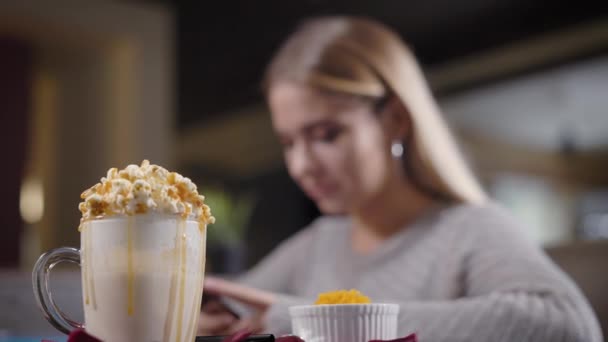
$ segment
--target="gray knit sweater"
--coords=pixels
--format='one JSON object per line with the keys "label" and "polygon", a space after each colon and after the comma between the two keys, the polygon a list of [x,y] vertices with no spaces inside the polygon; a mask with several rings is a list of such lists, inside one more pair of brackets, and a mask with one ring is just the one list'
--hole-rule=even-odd
{"label": "gray knit sweater", "polygon": [[376,302],[400,303],[399,332],[402,336],[416,331],[421,341],[447,342],[504,341],[589,341],[598,342],[602,340],[600,328],[588,303],[574,283],[546,257],[539,247],[528,241],[520,233],[520,227],[502,210],[494,205],[477,206],[457,205],[433,210],[386,241],[370,255],[359,255],[352,250],[350,240],[351,224],[346,217],[324,217],[283,243],[260,263],[241,278],[240,282],[259,288],[284,294],[268,312],[267,321],[268,331],[277,334],[289,333],[291,328],[287,307],[291,305],[312,303],[320,291],[357,288]]}

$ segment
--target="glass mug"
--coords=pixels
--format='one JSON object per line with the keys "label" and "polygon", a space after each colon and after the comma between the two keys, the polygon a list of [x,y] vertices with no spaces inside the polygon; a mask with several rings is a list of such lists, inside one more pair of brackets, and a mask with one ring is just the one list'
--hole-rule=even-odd
{"label": "glass mug", "polygon": [[[42,255],[38,260],[33,271],[34,295],[47,320],[57,329],[67,334],[73,329],[84,328],[90,334],[102,340],[115,342],[132,341],[162,341],[191,342],[195,339],[201,303],[206,247],[206,226],[194,220],[185,220],[176,215],[142,214],[133,216],[118,216],[96,219],[85,222],[81,229],[81,250],[65,247],[54,249]],[[53,301],[49,287],[49,277],[51,269],[60,262],[80,263],[85,324],[73,321],[62,312]]]}

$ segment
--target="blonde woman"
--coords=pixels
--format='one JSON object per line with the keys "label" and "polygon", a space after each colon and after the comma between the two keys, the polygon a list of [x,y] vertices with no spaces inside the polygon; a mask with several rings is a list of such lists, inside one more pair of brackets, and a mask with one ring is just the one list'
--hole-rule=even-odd
{"label": "blonde woman", "polygon": [[519,227],[506,213],[491,203],[463,160],[441,115],[412,53],[393,32],[378,23],[361,18],[332,17],[311,20],[303,24],[278,51],[266,72],[265,89],[275,131],[283,146],[286,165],[291,176],[316,203],[325,216],[285,242],[235,283],[209,277],[205,285],[206,294],[217,294],[249,306],[251,312],[237,319],[216,302],[204,306],[200,322],[200,333],[224,334],[243,328],[280,334],[291,331],[287,307],[295,304],[312,303],[318,293],[331,290],[357,288],[377,302],[395,302],[401,305],[399,329],[402,335],[416,331],[422,341],[601,341],[602,337],[594,314],[576,286],[537,247],[518,234]]}

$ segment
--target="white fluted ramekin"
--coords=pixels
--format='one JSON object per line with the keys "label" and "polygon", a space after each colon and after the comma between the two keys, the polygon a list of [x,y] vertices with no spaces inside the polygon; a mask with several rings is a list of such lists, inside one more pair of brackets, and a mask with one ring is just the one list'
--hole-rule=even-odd
{"label": "white fluted ramekin", "polygon": [[397,320],[399,312],[399,306],[394,304],[370,303],[372,304],[343,304],[294,306],[289,308],[292,324],[292,332],[307,342],[367,342],[375,339],[388,340],[397,338]]}

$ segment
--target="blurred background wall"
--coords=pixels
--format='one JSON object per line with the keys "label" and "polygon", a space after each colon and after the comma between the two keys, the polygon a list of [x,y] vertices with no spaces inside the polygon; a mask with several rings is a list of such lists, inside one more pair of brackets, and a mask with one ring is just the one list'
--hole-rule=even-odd
{"label": "blurred background wall", "polygon": [[[413,48],[449,122],[456,133],[469,160],[491,195],[524,223],[525,234],[548,251],[583,282],[583,288],[596,294],[607,281],[594,279],[608,253],[601,241],[608,237],[608,4],[592,1],[566,3],[538,0],[388,1],[243,1],[206,3],[162,0],[151,1],[0,0],[0,131],[4,150],[0,174],[5,183],[1,217],[3,237],[0,241],[1,303],[25,309],[28,319],[0,309],[0,334],[52,334],[34,306],[27,277],[33,263],[44,250],[64,245],[79,246],[77,205],[81,191],[98,181],[108,168],[140,162],[145,158],[193,178],[212,206],[219,223],[210,228],[208,268],[217,273],[233,274],[251,266],[283,239],[318,217],[318,211],[286,175],[259,86],[261,75],[274,50],[302,18],[321,14],[350,14],[371,16],[393,27]],[[58,292],[64,291],[66,311],[81,315],[73,284],[78,274],[57,276]],[[596,311],[608,314],[606,296],[592,302]]]}
{"label": "blurred background wall", "polygon": [[[0,103],[3,155],[1,177],[7,185],[2,197],[1,227],[4,231],[0,244],[0,265],[4,270],[0,276],[0,340],[11,340],[12,336],[58,335],[43,318],[34,303],[29,276],[33,263],[43,251],[62,245],[78,246],[79,194],[97,181],[106,169],[147,158],[170,167],[175,167],[174,146],[176,119],[175,103],[174,14],[164,6],[105,1],[21,1],[0,1]],[[79,274],[71,272],[54,276],[53,285],[59,304],[71,315],[82,321],[80,298]]]}
{"label": "blurred background wall", "polygon": [[20,171],[18,177],[12,176],[11,185],[20,187],[21,192],[13,193],[9,199],[12,215],[20,213],[21,220],[4,225],[13,232],[10,236],[11,245],[22,247],[17,257],[11,249],[10,262],[1,261],[3,266],[29,268],[40,252],[59,245],[78,245],[79,239],[76,229],[79,215],[77,208],[80,192],[96,182],[105,170],[114,165],[123,165],[145,157],[173,167],[175,160],[173,152],[175,130],[173,14],[166,8],[125,3],[62,1],[50,3],[42,1],[2,1],[0,5],[0,34],[2,65],[10,74],[9,78],[2,77],[2,88],[3,110],[4,129],[16,136],[4,144],[18,155],[5,163],[6,172]]}

